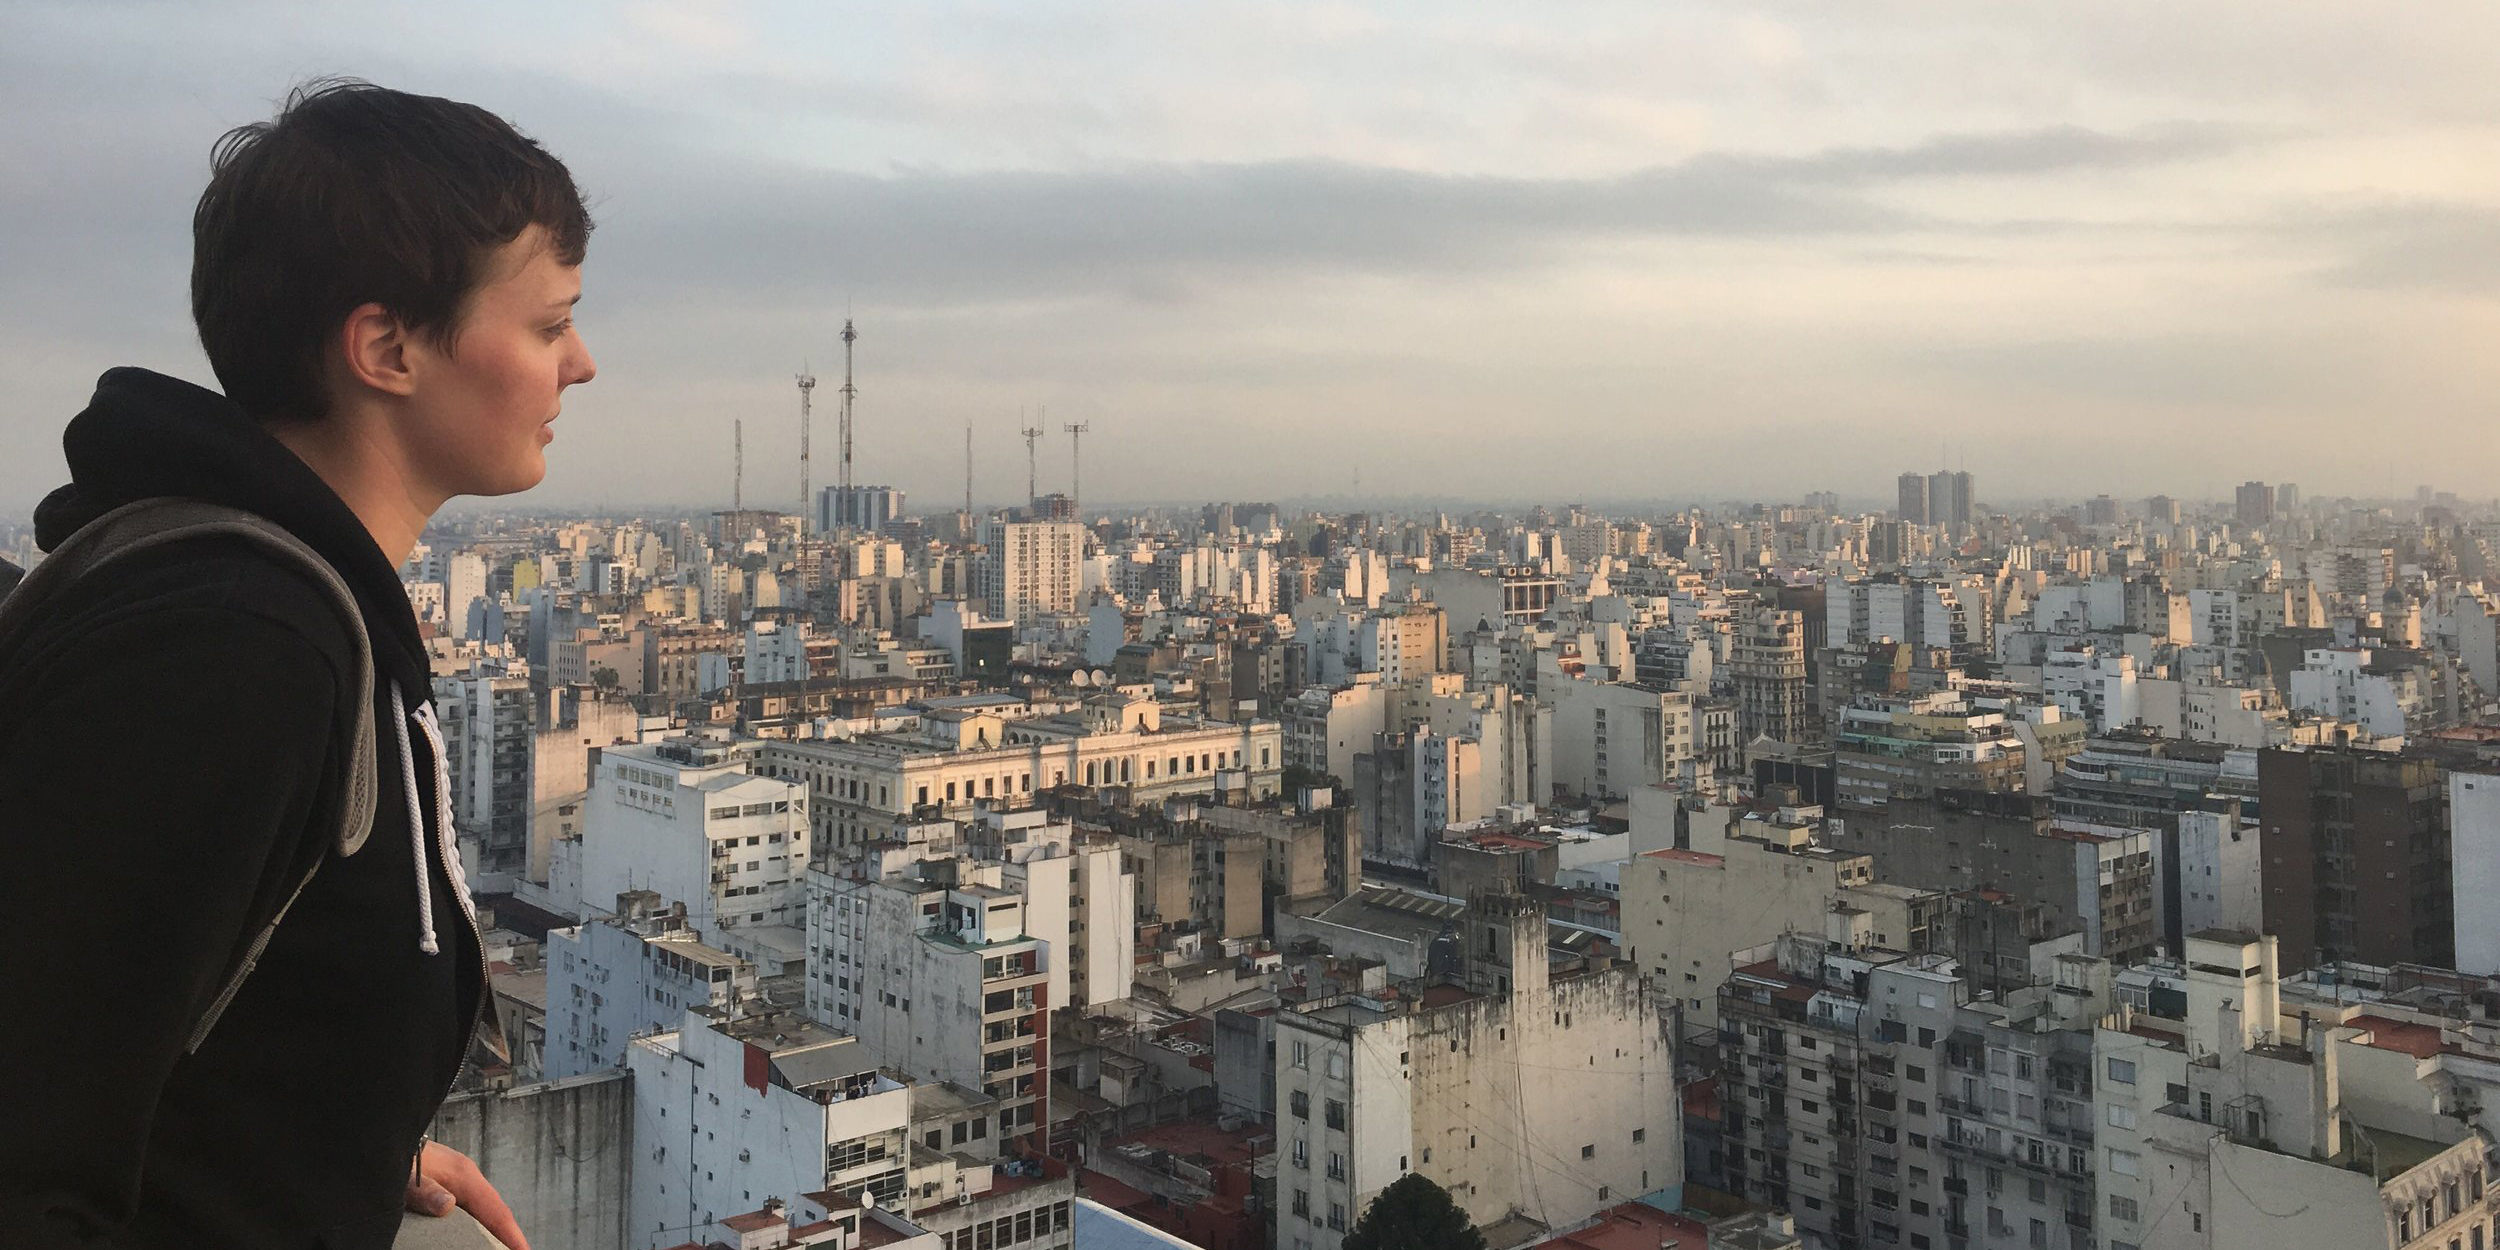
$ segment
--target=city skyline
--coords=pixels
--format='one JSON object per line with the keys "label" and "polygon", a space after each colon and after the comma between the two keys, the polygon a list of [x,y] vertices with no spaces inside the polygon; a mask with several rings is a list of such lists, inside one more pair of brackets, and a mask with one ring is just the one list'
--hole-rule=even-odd
{"label": "city skyline", "polygon": [[2493,88],[2472,57],[2500,17],[2463,5],[2423,8],[2406,23],[2218,9],[2168,16],[2156,58],[2105,8],[1991,10],[1591,9],[1532,28],[1475,9],[1402,16],[1380,8],[961,8],[862,18],[841,32],[796,8],[543,9],[485,24],[390,13],[266,41],[236,14],[35,4],[11,9],[0,95],[21,118],[9,154],[32,178],[6,201],[11,290],[0,369],[19,401],[0,431],[0,498],[26,505],[62,478],[55,433],[104,366],[136,362],[207,381],[186,317],[187,216],[218,132],[263,116],[289,83],[331,72],[485,101],[578,167],[599,213],[582,322],[604,369],[559,425],[546,501],[725,499],[735,420],[759,449],[796,448],[795,367],[834,357],[844,316],[860,320],[859,474],[930,499],[961,490],[963,426],[976,426],[978,478],[1012,478],[1020,410],[1097,425],[1087,467],[1102,500],[1163,496],[1780,497],[1801,483],[1877,500],[1904,450],[1954,442],[1957,462],[2010,498],[2055,490],[2077,439],[2110,449],[2110,495],[2223,496],[2245,476],[2310,482],[2325,494],[2404,493],[2417,473],[2384,447],[2436,446],[2451,477],[2500,470],[2490,413],[2500,201]]}

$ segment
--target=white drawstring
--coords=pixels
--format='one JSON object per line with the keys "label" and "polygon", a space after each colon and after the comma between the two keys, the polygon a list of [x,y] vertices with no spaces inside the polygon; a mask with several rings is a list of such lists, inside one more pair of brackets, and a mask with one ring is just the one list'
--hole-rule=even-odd
{"label": "white drawstring", "polygon": [[[427,954],[439,953],[439,947],[433,925],[421,801],[419,797],[412,743],[407,728],[409,718],[402,695],[395,683],[387,682],[403,782],[415,869],[415,879],[421,925],[420,950]],[[439,755],[435,767],[440,772]]]}
{"label": "white drawstring", "polygon": [[424,954],[437,954],[440,948],[433,920],[423,808],[416,776],[413,747],[406,725],[413,718],[425,735],[432,755],[435,798],[436,826],[446,851],[446,868],[456,897],[466,906],[467,890],[464,871],[456,848],[446,749],[429,700],[412,713],[408,712],[401,692],[395,683],[386,683],[392,710],[410,832],[421,929],[419,947]]}
{"label": "white drawstring", "polygon": [[428,741],[435,763],[434,774],[438,832],[445,855],[445,864],[455,896],[460,902],[464,912],[468,911],[470,895],[466,885],[464,864],[458,848],[458,837],[453,814],[453,801],[449,781],[448,753],[435,711],[430,700],[418,705],[415,716]]}

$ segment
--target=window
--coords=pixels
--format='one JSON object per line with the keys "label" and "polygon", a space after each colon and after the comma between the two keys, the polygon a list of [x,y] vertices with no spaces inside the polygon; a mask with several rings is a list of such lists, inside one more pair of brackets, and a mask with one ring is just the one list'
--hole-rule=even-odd
{"label": "window", "polygon": [[1593,1143],[1591,1144],[1584,1144],[1581,1151],[1580,1157],[1585,1160],[1593,1159],[1595,1154],[1595,1147]]}
{"label": "window", "polygon": [[2115,1174],[2133,1177],[2139,1175],[2139,1156],[2134,1152],[2110,1148],[2109,1153],[2109,1170]]}
{"label": "window", "polygon": [[1296,1090],[1291,1092],[1289,1101],[1291,1114],[1297,1118],[1307,1120],[1309,1116],[1309,1096],[1306,1091]]}
{"label": "window", "polygon": [[2140,1208],[2136,1199],[2114,1194],[2110,1196],[2109,1206],[2110,1214],[2113,1219],[2129,1222],[2140,1222]]}
{"label": "window", "polygon": [[2112,1057],[2107,1060],[2107,1074],[2110,1082],[2133,1085],[2136,1078],[2136,1064],[2132,1061]]}
{"label": "window", "polygon": [[1631,1140],[1637,1144],[1645,1141],[1645,1128],[1636,1128],[1631,1131]]}
{"label": "window", "polygon": [[1309,1065],[1309,1050],[1307,1042],[1297,1040],[1291,1043],[1291,1056],[1292,1066],[1299,1069],[1307,1069]]}
{"label": "window", "polygon": [[1325,1101],[1325,1121],[1328,1128],[1336,1130],[1346,1129],[1346,1104],[1338,1100],[1330,1099]]}

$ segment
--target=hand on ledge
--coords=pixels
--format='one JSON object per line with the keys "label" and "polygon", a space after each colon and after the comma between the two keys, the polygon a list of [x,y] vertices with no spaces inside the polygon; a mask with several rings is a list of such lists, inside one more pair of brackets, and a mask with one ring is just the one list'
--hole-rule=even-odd
{"label": "hand on ledge", "polygon": [[[448,1217],[457,1209],[507,1250],[528,1250],[528,1245],[509,1208],[469,1157],[443,1144],[427,1140],[418,1162],[417,1173],[409,1182],[406,1209],[420,1217]],[[418,1233],[403,1223],[403,1244]]]}

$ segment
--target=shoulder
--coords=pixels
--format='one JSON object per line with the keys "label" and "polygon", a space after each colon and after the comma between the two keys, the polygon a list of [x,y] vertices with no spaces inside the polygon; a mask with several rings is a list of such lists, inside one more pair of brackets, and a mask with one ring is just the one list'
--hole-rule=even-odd
{"label": "shoulder", "polygon": [[[242,662],[257,668],[262,651],[296,664],[317,659],[337,677],[348,672],[355,650],[346,624],[317,574],[262,543],[232,534],[179,539],[117,558],[58,589],[15,649],[27,667],[39,669],[103,647],[122,659],[140,659],[132,651],[169,652],[214,663]],[[235,648],[247,648],[256,654],[235,655]]]}

